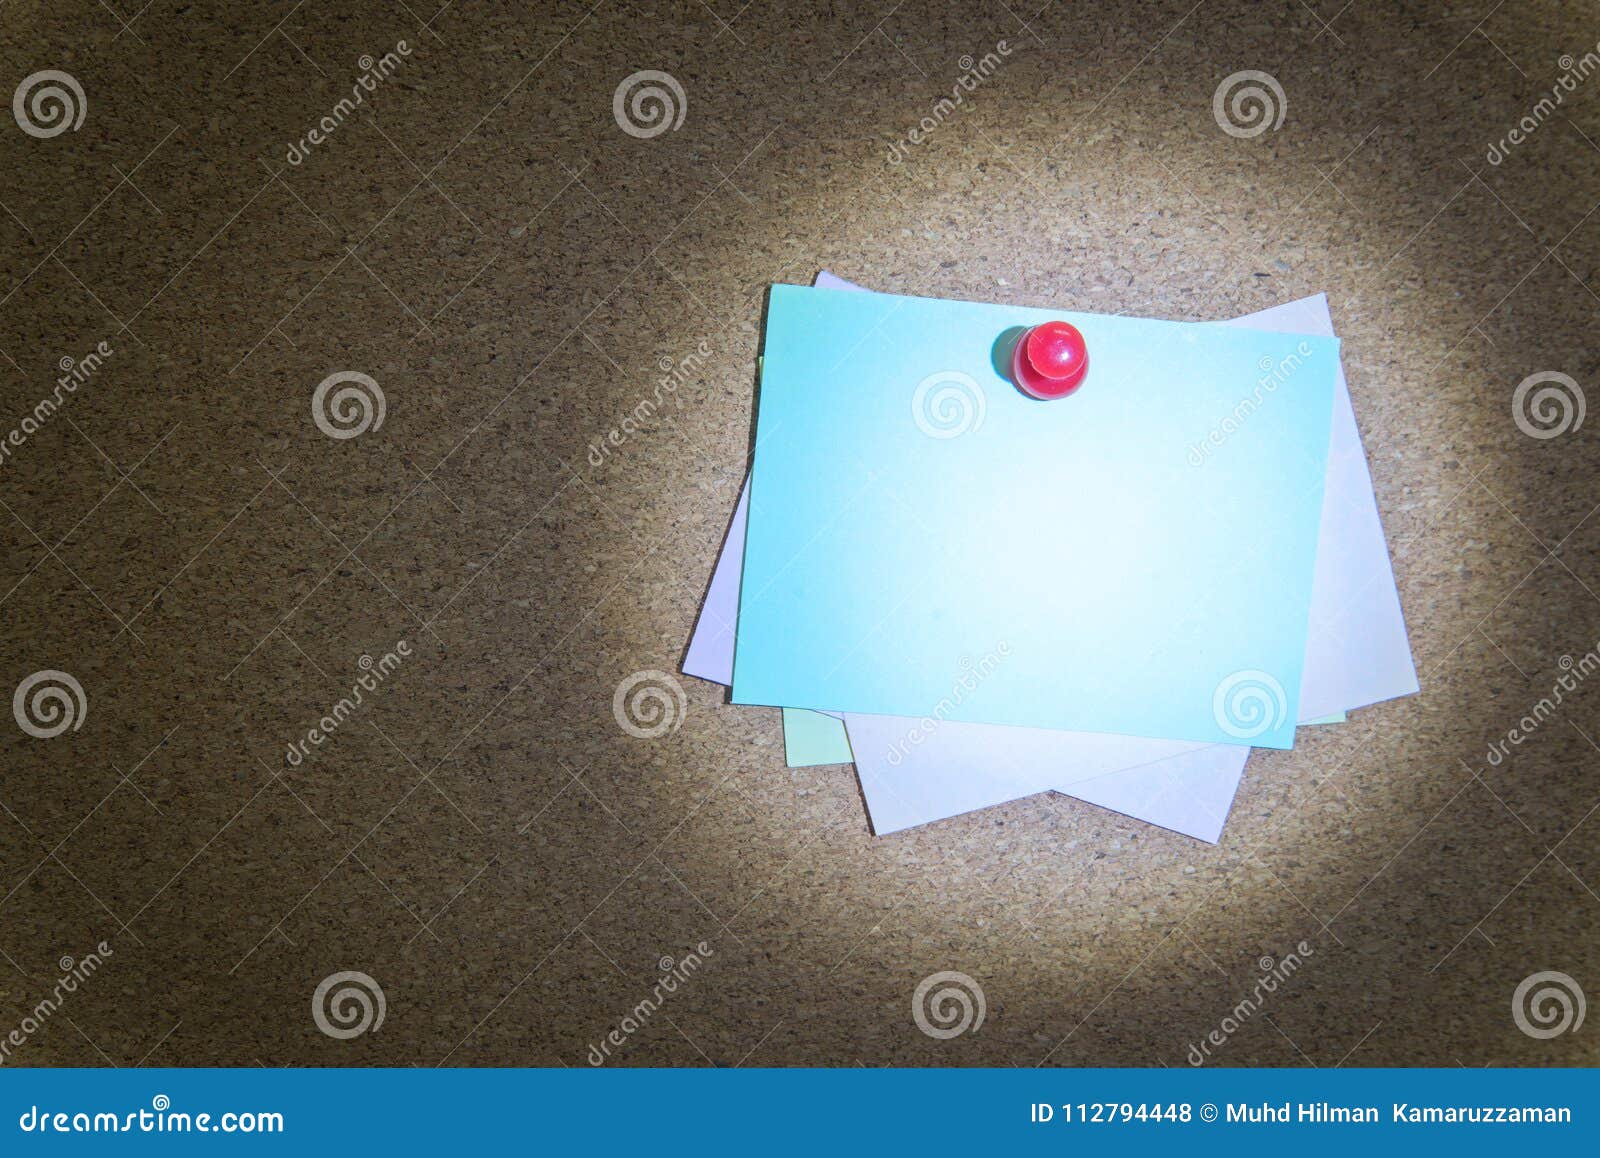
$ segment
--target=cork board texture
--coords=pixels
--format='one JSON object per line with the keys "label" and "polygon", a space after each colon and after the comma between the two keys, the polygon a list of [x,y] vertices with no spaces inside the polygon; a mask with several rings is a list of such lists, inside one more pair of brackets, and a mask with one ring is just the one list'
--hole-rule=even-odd
{"label": "cork board texture", "polygon": [[[0,1036],[19,1065],[1175,1065],[1216,1032],[1204,1064],[1592,1064],[1600,1035],[1561,1023],[1550,994],[1600,993],[1600,541],[1600,420],[1580,413],[1600,365],[1600,28],[1574,5],[1175,2],[742,4],[383,2],[12,3],[0,10],[0,72],[13,106],[0,128],[0,684],[14,699],[0,736]],[[878,839],[848,767],[785,768],[780,717],[676,672],[748,463],[762,299],[770,282],[807,283],[820,268],[885,291],[1185,320],[1225,319],[1320,291],[1329,295],[1424,690],[1251,757],[1230,822],[1214,847],[1049,793]],[[660,672],[668,727],[618,721],[618,688]],[[955,984],[974,1010],[962,1033],[926,1033],[927,1005]],[[1235,1010],[1272,973],[1286,974],[1244,1017]]]}

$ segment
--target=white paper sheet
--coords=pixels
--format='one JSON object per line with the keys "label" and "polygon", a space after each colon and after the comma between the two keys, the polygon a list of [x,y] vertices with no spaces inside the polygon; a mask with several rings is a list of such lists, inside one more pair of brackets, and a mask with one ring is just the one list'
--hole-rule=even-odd
{"label": "white paper sheet", "polygon": [[[1051,789],[1081,796],[1076,785],[1095,776],[1097,803],[1136,815],[1135,809],[1159,799],[1163,819],[1141,818],[1214,842],[1237,783],[1248,750],[1217,745],[1173,755],[1169,742],[942,722],[920,744],[907,741],[920,721],[845,713],[846,727],[876,832],[887,833]],[[1345,378],[1341,372],[1336,388],[1330,456],[1313,590],[1301,714],[1304,721],[1416,692],[1418,687],[1382,528]],[[1332,323],[1325,295],[1316,295],[1238,319],[1232,324],[1331,335]],[[1140,770],[1127,784],[1109,785],[1105,772],[1116,766]],[[1226,790],[1228,802],[1219,809],[1217,792]]]}

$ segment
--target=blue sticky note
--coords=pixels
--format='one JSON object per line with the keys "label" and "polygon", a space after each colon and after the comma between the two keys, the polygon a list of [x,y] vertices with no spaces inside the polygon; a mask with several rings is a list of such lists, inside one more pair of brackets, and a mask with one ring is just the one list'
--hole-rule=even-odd
{"label": "blue sticky note", "polygon": [[[1293,747],[1338,358],[1336,338],[790,286],[773,286],[769,307],[733,675],[735,702],[911,717],[933,727],[946,720],[1284,748]],[[1021,394],[1001,372],[1018,331],[1054,318],[1077,325],[1089,350],[1089,378],[1072,397],[1043,403]]]}

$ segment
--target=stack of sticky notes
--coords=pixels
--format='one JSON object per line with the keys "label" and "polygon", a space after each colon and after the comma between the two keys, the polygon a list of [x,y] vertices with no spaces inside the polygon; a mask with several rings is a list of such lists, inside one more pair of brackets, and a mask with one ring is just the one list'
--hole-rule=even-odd
{"label": "stack of sticky notes", "polygon": [[[824,273],[814,287],[774,286],[769,299],[753,461],[684,663],[685,673],[731,686],[734,703],[782,707],[788,764],[855,763],[874,830],[882,834],[1050,790],[1206,841],[1218,841],[1252,746],[1292,749],[1298,724],[1339,724],[1347,711],[1418,690],[1388,554],[1326,301],[1320,294],[1226,323],[1185,323],[869,293]],[[1019,391],[1008,376],[1016,340],[1031,327],[1057,319],[1078,328],[1089,354],[1088,378],[1070,397],[1042,402]]]}

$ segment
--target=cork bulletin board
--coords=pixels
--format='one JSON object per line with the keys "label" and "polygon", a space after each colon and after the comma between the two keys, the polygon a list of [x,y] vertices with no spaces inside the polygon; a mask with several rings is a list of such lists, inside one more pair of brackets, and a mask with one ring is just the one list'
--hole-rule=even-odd
{"label": "cork bulletin board", "polygon": [[[0,775],[0,1040],[15,1065],[1537,1065],[1594,1063],[1599,1039],[1566,1019],[1600,973],[1600,447],[1587,409],[1600,363],[1600,28],[1577,6],[1179,2],[1000,4],[481,3],[53,4],[16,0],[0,9],[0,70],[14,101],[0,143],[0,685],[13,692]],[[772,283],[808,285],[821,269],[886,293],[1197,323],[1326,293],[1422,691],[1297,731],[1293,750],[1254,750],[1214,844],[1052,791],[877,835],[849,765],[788,766],[782,717],[681,670],[750,463],[764,307]]]}

